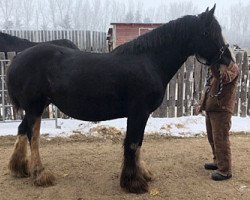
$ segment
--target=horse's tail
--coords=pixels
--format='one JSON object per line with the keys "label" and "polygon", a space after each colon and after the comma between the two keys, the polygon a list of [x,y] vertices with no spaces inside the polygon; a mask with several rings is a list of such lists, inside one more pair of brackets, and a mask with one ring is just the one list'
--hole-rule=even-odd
{"label": "horse's tail", "polygon": [[17,99],[13,96],[12,96],[10,92],[9,93],[9,98],[12,105],[13,105],[17,112],[18,111],[21,109],[21,108],[19,103]]}
{"label": "horse's tail", "polygon": [[[17,110],[15,111],[19,111],[20,109],[20,104],[18,100],[15,96],[14,91],[12,87],[12,83],[11,85],[10,80],[13,81],[11,77],[12,65],[13,64],[10,64],[7,69],[6,76],[6,82],[8,94],[8,97],[11,103],[14,107]],[[12,63],[13,61],[14,60],[16,56],[12,59]]]}

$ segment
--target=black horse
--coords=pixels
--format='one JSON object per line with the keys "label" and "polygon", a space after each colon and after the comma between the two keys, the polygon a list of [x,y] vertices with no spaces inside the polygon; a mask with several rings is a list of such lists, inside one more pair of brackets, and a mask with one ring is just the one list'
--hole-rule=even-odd
{"label": "black horse", "polygon": [[[9,168],[13,175],[20,177],[32,175],[36,185],[49,185],[54,183],[54,176],[46,171],[41,162],[39,152],[39,136],[41,116],[46,106],[50,103],[55,104],[62,111],[73,118],[90,121],[99,121],[127,117],[127,131],[124,143],[124,159],[120,182],[121,187],[132,193],[142,193],[148,191],[148,182],[152,177],[151,173],[140,160],[140,148],[143,142],[144,130],[149,116],[162,102],[166,86],[169,81],[190,55],[195,55],[206,60],[206,64],[228,64],[232,58],[229,50],[223,39],[220,26],[214,16],[215,7],[196,16],[189,15],[170,22],[138,38],[119,47],[109,54],[86,53],[48,44],[44,45],[38,45],[22,52],[14,59],[8,71],[8,90],[13,103],[17,108],[25,110],[25,116],[18,128],[18,137],[13,154],[9,163]],[[31,161],[29,170],[26,155],[27,140],[31,147]]]}
{"label": "black horse", "polygon": [[[20,52],[26,49],[34,46],[41,43],[36,42],[32,42],[26,39],[22,39],[15,36],[10,35],[2,32],[0,32],[0,52],[6,52],[4,53],[11,52]],[[46,42],[47,43],[53,44],[55,45],[67,47],[73,49],[78,49],[78,48],[72,41],[65,39],[61,39],[57,40],[54,40]]]}

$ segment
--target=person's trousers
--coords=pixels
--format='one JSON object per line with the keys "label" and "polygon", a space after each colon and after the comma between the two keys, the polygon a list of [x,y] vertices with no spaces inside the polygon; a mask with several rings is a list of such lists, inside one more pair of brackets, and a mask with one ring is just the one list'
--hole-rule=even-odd
{"label": "person's trousers", "polygon": [[223,175],[230,175],[232,174],[231,167],[231,153],[229,137],[229,131],[231,127],[231,118],[232,114],[229,112],[224,111],[220,112],[206,112],[206,125],[208,140],[211,146],[214,158],[214,163],[217,164],[218,169],[217,171],[221,173]]}

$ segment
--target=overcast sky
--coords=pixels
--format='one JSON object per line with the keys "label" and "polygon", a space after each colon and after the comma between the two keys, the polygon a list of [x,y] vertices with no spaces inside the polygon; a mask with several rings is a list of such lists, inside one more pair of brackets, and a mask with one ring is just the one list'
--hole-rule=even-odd
{"label": "overcast sky", "polygon": [[[217,8],[219,8],[218,10],[224,9],[222,8],[224,7],[228,7],[234,3],[238,1],[232,0],[192,0],[192,1],[199,9],[199,11],[203,11],[204,10],[208,7],[214,7],[212,6],[216,3]],[[162,3],[161,2],[167,3],[165,2],[176,2],[191,1],[189,0],[144,0],[142,1],[145,7],[151,7],[158,6]],[[250,0],[242,0],[241,2],[244,4],[246,4],[250,2]]]}

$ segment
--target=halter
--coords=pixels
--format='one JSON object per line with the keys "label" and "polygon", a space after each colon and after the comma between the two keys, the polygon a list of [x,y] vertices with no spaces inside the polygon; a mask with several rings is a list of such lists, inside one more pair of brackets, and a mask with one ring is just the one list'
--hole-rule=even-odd
{"label": "halter", "polygon": [[[213,62],[211,64],[205,63],[204,63],[198,59],[200,58],[196,56],[198,55],[196,53],[195,56],[198,62],[204,65],[212,67],[210,66],[212,66],[216,65],[222,57],[225,52],[225,51],[229,46],[229,44],[226,44],[222,46],[219,51],[219,55],[217,59]],[[222,92],[223,88],[222,74],[220,72],[220,74],[219,81],[220,79],[219,88],[217,94],[214,95],[210,94],[210,97],[214,98],[220,96]],[[212,78],[212,76],[213,75],[209,76],[209,72],[208,70],[207,79],[206,86],[210,86],[211,84],[210,82]],[[210,90],[209,88],[207,92],[211,91]]]}
{"label": "halter", "polygon": [[213,66],[218,63],[218,62],[222,57],[225,52],[225,51],[229,46],[229,44],[226,44],[222,46],[219,51],[219,55],[217,59],[210,64],[209,65],[206,61],[206,63],[202,62],[199,58],[199,55],[198,57],[196,53],[195,56],[198,62],[204,65],[209,66]]}

